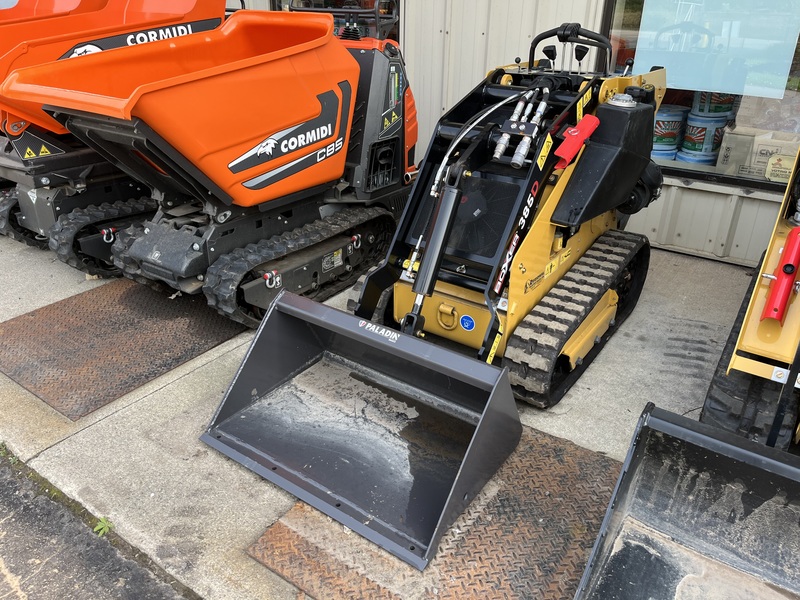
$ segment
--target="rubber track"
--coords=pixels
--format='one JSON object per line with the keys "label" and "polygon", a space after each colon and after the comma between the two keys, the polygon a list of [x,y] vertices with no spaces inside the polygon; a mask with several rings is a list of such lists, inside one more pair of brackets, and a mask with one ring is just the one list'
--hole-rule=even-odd
{"label": "rubber track", "polygon": [[79,270],[89,274],[104,277],[115,277],[121,275],[120,269],[115,266],[97,262],[94,258],[81,255],[78,250],[77,238],[81,231],[88,227],[112,221],[116,219],[154,212],[157,210],[157,201],[151,198],[143,197],[142,198],[90,206],[76,209],[65,215],[61,215],[50,229],[50,249],[54,251],[60,260]]}
{"label": "rubber track", "polygon": [[33,232],[14,224],[16,220],[15,213],[15,209],[18,205],[18,199],[16,189],[0,191],[0,233],[10,238],[30,246],[45,249],[49,248],[47,239],[41,239]]}
{"label": "rubber track", "polygon": [[[779,402],[782,386],[776,382],[758,377],[741,371],[733,370],[726,372],[736,346],[750,300],[754,292],[759,266],[745,295],[722,352],[708,389],[699,421],[733,433],[761,444],[765,444],[771,430]],[[775,446],[782,449],[788,449],[791,443],[798,414],[797,391],[795,391],[795,401],[789,405]]]}
{"label": "rubber track", "polygon": [[517,399],[542,408],[546,408],[556,403],[563,394],[555,395],[556,391],[552,384],[557,360],[565,344],[608,289],[614,286],[633,257],[648,242],[643,236],[618,230],[610,230],[599,237],[596,241],[576,263],[530,312],[509,338],[502,365],[509,367],[510,383]]}
{"label": "rubber track", "polygon": [[[394,222],[391,213],[381,208],[358,207],[345,209],[327,217],[265,240],[242,247],[220,257],[209,267],[203,289],[209,304],[224,316],[251,327],[257,327],[261,321],[239,304],[238,289],[243,280],[251,271],[264,264],[305,249],[357,226],[383,217]],[[373,264],[366,260],[345,280],[328,283],[313,294],[316,301],[321,301],[346,288]],[[386,249],[379,246],[381,256]]]}

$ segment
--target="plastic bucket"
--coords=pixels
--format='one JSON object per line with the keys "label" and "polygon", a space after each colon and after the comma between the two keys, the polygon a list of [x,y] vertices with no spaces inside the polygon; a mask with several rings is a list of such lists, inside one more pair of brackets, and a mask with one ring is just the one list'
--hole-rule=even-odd
{"label": "plastic bucket", "polygon": [[727,94],[708,92],[699,92],[698,90],[695,94],[691,112],[694,115],[708,117],[728,116],[732,114],[736,96],[732,94]]}
{"label": "plastic bucket", "polygon": [[715,155],[720,148],[727,120],[725,116],[712,118],[702,117],[690,114],[687,119],[687,125],[681,145],[681,151],[685,152],[711,155]]}
{"label": "plastic bucket", "polygon": [[676,149],[668,150],[658,150],[654,149],[651,153],[651,158],[655,159],[666,160],[675,160],[677,151]]}
{"label": "plastic bucket", "polygon": [[[58,107],[63,116],[68,111],[81,111],[80,124],[104,151],[151,173],[153,163],[131,144],[131,136],[118,134],[121,126],[131,132],[137,118],[148,124],[136,134],[147,138],[147,150],[159,144],[182,156],[182,164],[190,164],[215,186],[215,198],[243,206],[253,206],[338,179],[344,171],[347,145],[360,67],[347,48],[333,36],[333,21],[330,15],[246,10],[234,13],[221,27],[201,35],[189,35],[142,44],[115,52],[105,52],[16,70],[0,84],[0,108],[21,106],[34,114],[43,104]],[[208,117],[225,113],[224,135],[208,124]],[[231,98],[257,98],[259,102],[244,102],[232,111]],[[109,134],[107,116],[122,122]],[[276,151],[263,147],[276,134]],[[287,94],[276,94],[274,90],[287,88]]]}
{"label": "plastic bucket", "polygon": [[690,109],[687,107],[672,105],[662,105],[656,114],[654,126],[653,141],[653,150],[676,150],[682,138],[685,127],[687,116]]}
{"label": "plastic bucket", "polygon": [[[225,3],[221,0],[182,0],[178,2],[163,2],[163,9],[156,11],[154,7],[157,3],[141,0],[81,0],[80,6],[69,12],[42,18],[19,20],[9,23],[0,21],[0,84],[12,73],[24,68],[48,64],[48,71],[52,62],[93,52],[128,46],[129,37],[136,37],[140,42],[150,40],[150,36],[173,36],[210,30],[222,23],[225,13]],[[68,133],[63,126],[42,110],[42,103],[33,101],[25,94],[12,100],[5,94],[1,94],[0,102],[0,116],[0,126],[6,127],[18,121],[32,123],[55,133]],[[17,5],[31,3],[43,10],[44,1],[20,0]],[[95,83],[101,87],[117,76],[113,75]],[[71,89],[78,81],[74,81],[60,87]],[[88,75],[82,78],[94,79],[91,68]],[[66,1],[50,5],[69,6]]]}
{"label": "plastic bucket", "polygon": [[676,153],[675,160],[688,163],[699,164],[713,165],[716,163],[717,153],[690,153],[681,150]]}

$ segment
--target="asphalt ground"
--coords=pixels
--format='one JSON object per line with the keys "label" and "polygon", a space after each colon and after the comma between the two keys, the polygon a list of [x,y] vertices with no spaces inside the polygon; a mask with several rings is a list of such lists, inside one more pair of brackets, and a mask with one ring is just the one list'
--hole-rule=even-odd
{"label": "asphalt ground", "polygon": [[77,504],[66,499],[48,482],[39,477],[0,445],[0,598],[27,600],[160,600],[197,599],[196,595],[186,589],[113,533],[113,524],[106,524],[111,530],[94,532],[99,523]]}
{"label": "asphalt ground", "polygon": [[[246,549],[295,504],[293,497],[204,445],[198,438],[207,426],[244,356],[254,333],[245,332],[73,423],[6,377],[0,374],[0,440],[24,463],[89,514],[114,522],[114,534],[164,572],[198,595],[209,600],[296,598],[299,590],[249,557]],[[520,405],[523,424],[622,461],[639,415],[648,400],[665,409],[697,419],[710,379],[753,270],[689,256],[654,250],[647,282],[638,306],[562,401],[547,412]],[[52,253],[27,248],[9,238],[0,238],[0,322],[104,284],[60,263]],[[40,557],[17,558],[0,543],[0,556],[13,580],[24,578],[23,563]],[[35,577],[57,580],[68,578],[44,567]],[[34,520],[59,523],[58,518],[31,513]],[[2,592],[10,598],[36,597]],[[109,357],[123,365],[125,357]],[[70,542],[71,532],[61,539]]]}

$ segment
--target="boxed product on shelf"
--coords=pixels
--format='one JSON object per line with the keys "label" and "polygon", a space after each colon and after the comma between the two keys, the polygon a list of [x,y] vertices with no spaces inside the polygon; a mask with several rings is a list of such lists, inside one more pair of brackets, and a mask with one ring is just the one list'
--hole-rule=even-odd
{"label": "boxed product on shelf", "polygon": [[[738,126],[734,129],[725,129],[716,164],[718,173],[752,178],[769,179],[773,181],[782,181],[782,165],[788,162],[790,168],[800,146],[800,133],[791,133]],[[767,171],[770,161],[774,157],[780,157],[781,161],[773,160],[773,165],[778,165],[772,169],[768,178]]]}

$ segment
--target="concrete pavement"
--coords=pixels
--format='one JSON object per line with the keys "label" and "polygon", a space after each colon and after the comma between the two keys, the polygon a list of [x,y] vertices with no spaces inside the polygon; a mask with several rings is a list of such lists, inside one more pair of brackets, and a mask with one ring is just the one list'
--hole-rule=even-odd
{"label": "concrete pavement", "polygon": [[[75,600],[175,600],[182,598],[197,598],[190,592],[176,590],[153,574],[149,568],[126,556],[120,551],[118,538],[111,533],[101,538],[61,501],[50,497],[57,494],[46,483],[30,477],[30,471],[3,450],[0,454],[0,565],[0,598],[50,600],[70,599]],[[113,537],[117,545],[112,545],[108,538]]]}
{"label": "concrete pavement", "polygon": [[[117,533],[190,589],[208,600],[295,598],[299,591],[247,556],[245,549],[294,504],[294,498],[198,442],[242,359],[253,334],[247,331],[73,424],[4,376],[0,376],[0,437],[21,459],[96,516],[105,516],[115,523]],[[749,281],[748,269],[662,251],[654,251],[648,280],[637,308],[561,403],[547,412],[521,407],[523,423],[621,460],[626,452],[634,426],[646,402],[697,418],[710,377]],[[0,238],[0,322],[100,284],[58,262],[51,253],[28,249],[7,238]]]}

